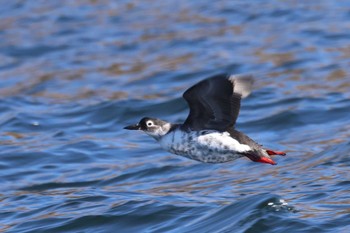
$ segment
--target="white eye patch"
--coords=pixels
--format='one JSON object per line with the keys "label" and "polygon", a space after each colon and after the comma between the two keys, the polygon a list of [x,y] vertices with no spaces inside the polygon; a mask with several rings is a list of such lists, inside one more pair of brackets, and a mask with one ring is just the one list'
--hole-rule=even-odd
{"label": "white eye patch", "polygon": [[152,121],[147,121],[146,124],[148,127],[153,126],[154,125]]}

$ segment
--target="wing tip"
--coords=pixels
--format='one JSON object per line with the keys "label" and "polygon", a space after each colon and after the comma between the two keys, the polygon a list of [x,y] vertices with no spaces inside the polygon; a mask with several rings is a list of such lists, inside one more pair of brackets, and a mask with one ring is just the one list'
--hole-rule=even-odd
{"label": "wing tip", "polygon": [[234,92],[239,94],[243,97],[242,98],[248,97],[251,92],[253,88],[254,80],[253,75],[247,74],[233,74],[229,76],[229,80],[233,83],[234,91]]}

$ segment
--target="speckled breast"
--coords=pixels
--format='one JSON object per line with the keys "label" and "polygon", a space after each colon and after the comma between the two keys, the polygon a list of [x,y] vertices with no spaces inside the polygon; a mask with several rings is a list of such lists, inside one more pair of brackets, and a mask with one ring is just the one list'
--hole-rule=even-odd
{"label": "speckled breast", "polygon": [[230,136],[229,132],[221,132],[209,130],[188,132],[184,131],[178,129],[170,132],[162,137],[160,141],[161,146],[166,150],[170,152],[175,154],[184,156],[188,158],[203,162],[210,163],[221,163],[231,161],[243,156],[240,153],[250,150],[250,147],[247,145],[241,144],[236,140]]}

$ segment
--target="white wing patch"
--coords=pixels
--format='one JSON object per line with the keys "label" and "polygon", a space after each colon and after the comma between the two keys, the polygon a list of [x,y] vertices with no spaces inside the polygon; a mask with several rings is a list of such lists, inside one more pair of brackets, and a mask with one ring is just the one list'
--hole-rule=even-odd
{"label": "white wing patch", "polygon": [[228,150],[236,152],[243,152],[248,151],[251,149],[248,145],[244,144],[240,144],[238,141],[231,137],[229,133],[227,132],[222,132],[224,133],[218,132],[214,132],[212,133],[207,134],[203,135],[200,135],[197,139],[198,144],[204,147],[209,147],[219,151],[224,150]]}
{"label": "white wing patch", "polygon": [[250,75],[231,75],[229,78],[229,79],[234,85],[234,92],[240,94],[242,97],[243,98],[247,97],[251,92],[252,90],[254,81],[252,76]]}

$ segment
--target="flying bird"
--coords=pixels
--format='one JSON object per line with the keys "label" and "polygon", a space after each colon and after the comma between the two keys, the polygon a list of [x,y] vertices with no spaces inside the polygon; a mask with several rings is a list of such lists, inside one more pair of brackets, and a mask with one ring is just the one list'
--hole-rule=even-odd
{"label": "flying bird", "polygon": [[232,161],[241,157],[248,157],[251,161],[277,165],[271,158],[270,155],[285,155],[284,152],[266,149],[243,133],[235,129],[235,124],[240,111],[241,99],[247,97],[251,92],[254,80],[251,75],[236,75],[220,74],[205,79],[196,84],[184,92],[183,97],[187,102],[190,110],[187,118],[183,124],[175,124],[155,118],[145,117],[140,120],[137,124],[127,126],[123,129],[134,130],[141,130],[158,141],[162,148],[169,152],[202,162],[209,163],[222,163]]}

